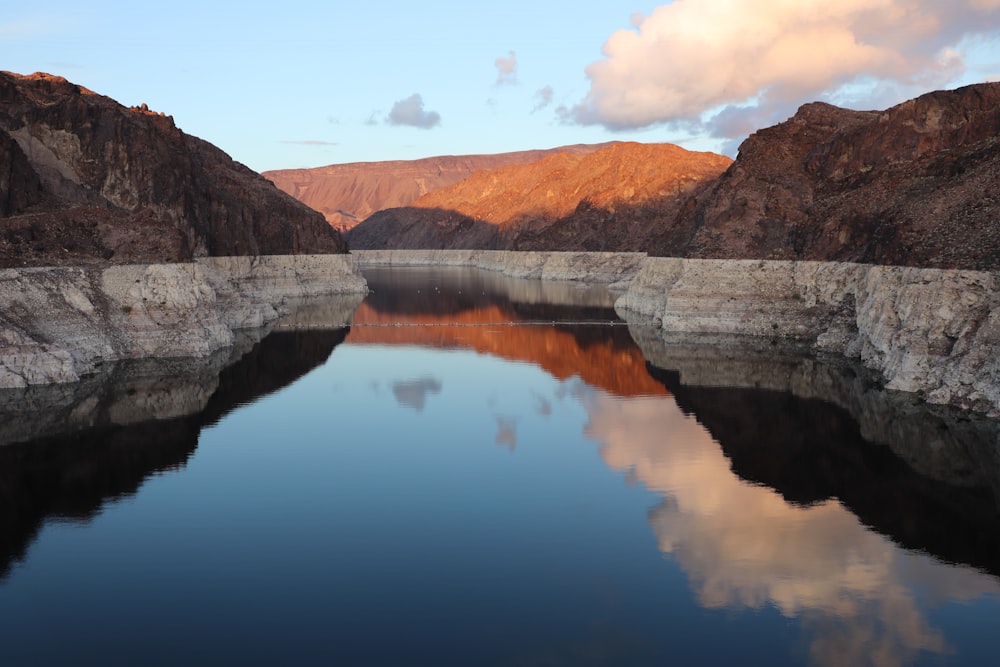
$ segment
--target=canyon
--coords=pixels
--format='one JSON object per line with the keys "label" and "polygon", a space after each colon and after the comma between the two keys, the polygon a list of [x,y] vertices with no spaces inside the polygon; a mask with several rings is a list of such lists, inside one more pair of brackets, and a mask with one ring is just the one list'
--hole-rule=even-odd
{"label": "canyon", "polygon": [[[182,133],[169,117],[141,107],[129,108],[57,77],[1,73],[0,80],[0,215],[0,387],[76,382],[111,360],[208,357],[232,346],[244,331],[263,330],[316,296],[357,304],[367,289],[359,265],[466,265],[533,280],[604,284],[620,295],[615,306],[642,338],[676,346],[686,337],[734,336],[859,360],[889,389],[921,394],[928,401],[1000,417],[1000,314],[995,273],[1000,256],[996,201],[1000,175],[1000,83],[932,93],[881,112],[854,112],[819,103],[806,105],[787,121],[746,139],[736,160],[669,146],[621,142],[496,158],[529,162],[476,171],[473,159],[417,165],[457,179],[399,208],[380,211],[347,233],[348,240],[390,248],[352,252],[328,220],[207,143]],[[413,184],[424,178],[382,164],[380,176]],[[454,250],[407,248],[415,239]],[[346,305],[334,319],[346,326],[352,309]],[[374,206],[379,198],[361,189]]]}

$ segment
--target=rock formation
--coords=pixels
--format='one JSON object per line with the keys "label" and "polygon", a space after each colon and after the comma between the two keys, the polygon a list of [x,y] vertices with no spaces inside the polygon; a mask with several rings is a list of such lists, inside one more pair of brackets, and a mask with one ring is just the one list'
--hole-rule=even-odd
{"label": "rock formation", "polygon": [[713,186],[698,197],[691,221],[693,234],[664,255],[706,258],[759,258],[829,260],[895,265],[988,270],[1000,268],[1000,82],[930,93],[883,111],[855,112],[821,103],[806,104],[788,121],[752,134],[740,147],[738,158]]}
{"label": "rock formation", "polygon": [[887,388],[924,394],[930,403],[949,404],[1000,417],[1000,301],[995,273],[958,270],[925,269],[830,262],[648,258],[615,308],[629,323],[650,322],[668,340],[703,334],[730,334],[782,341],[799,339],[819,350],[858,359],[880,375]]}
{"label": "rock formation", "polygon": [[338,164],[315,168],[266,171],[261,174],[274,182],[277,187],[323,214],[331,226],[344,232],[380,210],[408,206],[425,194],[463,180],[477,171],[533,162],[555,153],[584,154],[606,147],[611,144],[584,145],[578,144],[546,150],[534,150],[494,154],[431,157],[424,159]]}
{"label": "rock formation", "polygon": [[677,241],[671,223],[685,207],[689,199],[730,164],[730,159],[716,154],[691,152],[670,144],[619,143],[585,155],[562,153],[528,164],[478,172],[463,181],[420,197],[412,206],[378,212],[347,233],[348,243],[359,249],[402,248],[476,248],[526,250],[644,251],[669,248]]}
{"label": "rock formation", "polygon": [[208,256],[335,253],[346,252],[344,241],[319,215],[207,142],[188,135],[176,127],[172,118],[141,107],[128,108],[59,77],[42,74],[24,76],[0,71],[0,218],[0,267],[75,265],[97,262],[126,263],[178,262]]}
{"label": "rock formation", "polygon": [[687,153],[675,147],[621,143],[585,156],[553,156],[532,164],[480,172],[455,185],[429,193],[408,207],[379,211],[349,233],[348,240],[355,248],[447,248],[646,251],[653,255],[703,258],[804,259],[993,271],[1000,263],[1000,82],[930,93],[883,111],[853,111],[822,103],[805,104],[790,120],[751,135],[741,146],[738,158],[730,165],[719,155]]}
{"label": "rock formation", "polygon": [[72,382],[97,371],[105,362],[128,359],[207,357],[234,344],[237,329],[258,329],[274,321],[295,302],[320,296],[332,304],[336,295],[345,295],[340,324],[345,324],[367,290],[353,257],[347,255],[302,255],[294,256],[232,257],[203,258],[191,263],[112,265],[72,267],[44,267],[0,270],[0,388]]}

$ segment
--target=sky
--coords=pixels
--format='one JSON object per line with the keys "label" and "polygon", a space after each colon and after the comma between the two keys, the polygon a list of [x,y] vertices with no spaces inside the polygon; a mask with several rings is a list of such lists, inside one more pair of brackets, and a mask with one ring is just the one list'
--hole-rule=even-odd
{"label": "sky", "polygon": [[37,0],[21,3],[5,0],[0,16],[0,69],[26,75],[38,71],[59,75],[128,106],[143,104],[172,116],[180,129],[209,141],[256,171],[447,155],[502,152],[606,141],[672,142],[693,150],[711,150],[733,156],[747,134],[789,118],[802,103],[820,100],[855,109],[881,109],[932,90],[1000,79],[1000,0],[628,0],[469,3],[396,1],[362,2],[291,0],[271,4],[180,0],[169,3]]}

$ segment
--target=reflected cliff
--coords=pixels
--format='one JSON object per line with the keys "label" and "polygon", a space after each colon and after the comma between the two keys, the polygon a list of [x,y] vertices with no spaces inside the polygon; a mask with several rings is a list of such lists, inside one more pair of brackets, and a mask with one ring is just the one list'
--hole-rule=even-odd
{"label": "reflected cliff", "polygon": [[603,287],[544,281],[511,279],[485,271],[455,267],[434,270],[397,268],[364,269],[371,293],[355,312],[348,344],[417,345],[436,348],[460,348],[536,365],[560,380],[578,376],[585,382],[619,396],[665,395],[665,388],[645,371],[645,359],[613,309],[614,295]]}
{"label": "reflected cliff", "polygon": [[[920,653],[946,654],[949,639],[931,622],[927,607],[1000,595],[1000,579],[973,568],[948,564],[920,551],[903,550],[895,542],[917,529],[928,552],[991,568],[996,575],[1000,521],[988,488],[964,489],[921,477],[885,448],[864,442],[849,414],[831,404],[774,392],[687,388],[668,373],[665,378],[679,401],[643,397],[623,400],[593,390],[581,393],[590,418],[586,432],[600,444],[601,455],[608,465],[664,496],[647,517],[661,551],[671,556],[686,573],[699,603],[709,609],[743,610],[774,606],[786,617],[800,619],[808,635],[811,662],[822,665],[899,665],[911,663]],[[877,528],[891,536],[892,540],[866,526],[874,515],[883,522]],[[788,475],[759,475],[761,470],[785,471]],[[958,545],[934,540],[950,535]]]}
{"label": "reflected cliff", "polygon": [[[316,328],[301,330],[277,330],[255,343],[251,332],[234,348],[203,360],[144,360],[110,365],[98,374],[73,385],[40,386],[0,392],[0,580],[9,574],[12,564],[24,558],[27,549],[43,524],[49,519],[89,520],[108,502],[134,493],[149,476],[182,468],[197,448],[200,432],[235,409],[290,384],[324,362],[347,335],[347,328],[329,329]],[[298,326],[294,316],[282,325]]]}

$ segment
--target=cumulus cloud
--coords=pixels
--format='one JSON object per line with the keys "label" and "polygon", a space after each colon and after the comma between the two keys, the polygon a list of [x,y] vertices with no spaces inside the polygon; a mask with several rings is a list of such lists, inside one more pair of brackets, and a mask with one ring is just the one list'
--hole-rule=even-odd
{"label": "cumulus cloud", "polygon": [[518,65],[516,55],[514,51],[510,51],[508,57],[499,57],[495,59],[494,64],[497,70],[497,76],[496,85],[512,84],[516,82]]}
{"label": "cumulus cloud", "polygon": [[616,129],[640,128],[663,123],[698,126],[718,137],[734,137],[788,117],[802,103],[818,99],[858,102],[874,99],[889,87],[904,98],[951,82],[966,69],[961,50],[963,39],[977,34],[1000,33],[1000,0],[844,0],[834,3],[823,0],[763,0],[739,3],[728,0],[680,0],[657,8],[648,16],[632,15],[633,29],[614,32],[603,47],[604,58],[586,67],[591,88],[580,104],[563,111],[564,120]]}
{"label": "cumulus cloud", "polygon": [[409,97],[395,102],[390,111],[386,120],[389,124],[416,127],[422,129],[430,129],[440,124],[441,118],[439,113],[434,111],[425,111],[422,96],[415,93]]}
{"label": "cumulus cloud", "polygon": [[536,112],[548,106],[552,103],[554,95],[554,90],[551,85],[546,85],[535,92],[534,99],[535,97],[536,103],[533,112]]}

